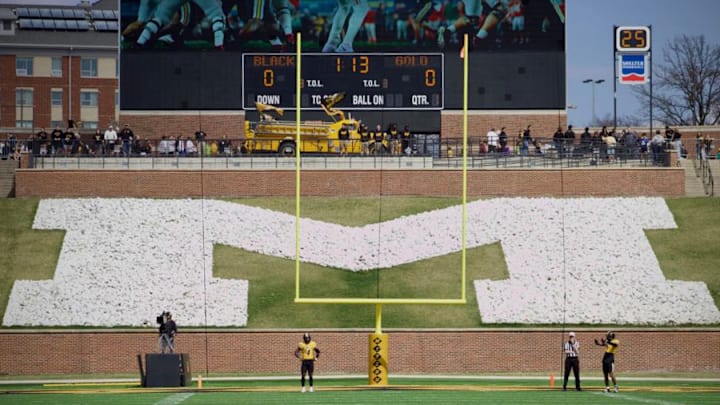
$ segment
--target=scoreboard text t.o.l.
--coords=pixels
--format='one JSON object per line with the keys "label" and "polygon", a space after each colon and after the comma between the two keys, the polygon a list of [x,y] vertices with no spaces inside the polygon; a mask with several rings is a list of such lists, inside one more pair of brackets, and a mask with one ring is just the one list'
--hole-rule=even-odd
{"label": "scoreboard text t.o.l.", "polygon": [[[320,104],[323,96],[345,91],[347,97],[335,107],[350,110],[443,110],[443,54],[313,54],[302,54],[301,67],[301,108],[306,109],[321,109]],[[255,109],[255,101],[283,108],[294,108],[296,103],[296,55],[282,54],[243,54],[243,109]]]}

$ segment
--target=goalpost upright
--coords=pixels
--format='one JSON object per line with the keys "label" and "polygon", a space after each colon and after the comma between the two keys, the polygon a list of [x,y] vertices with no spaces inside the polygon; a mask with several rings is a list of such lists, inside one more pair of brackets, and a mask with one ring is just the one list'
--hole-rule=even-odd
{"label": "goalpost upright", "polygon": [[301,34],[297,32],[296,41],[296,133],[295,198],[295,295],[294,302],[301,304],[355,304],[376,305],[375,332],[369,335],[369,359],[368,381],[369,385],[384,386],[388,384],[388,335],[382,332],[382,305],[387,304],[424,305],[459,305],[467,303],[466,290],[466,260],[467,186],[467,158],[468,154],[467,135],[468,81],[468,35],[465,34],[461,55],[463,59],[463,111],[462,198],[461,245],[461,281],[459,298],[438,299],[428,298],[349,298],[338,297],[334,298],[301,297],[300,290],[300,249],[301,189],[301,100],[302,61]]}

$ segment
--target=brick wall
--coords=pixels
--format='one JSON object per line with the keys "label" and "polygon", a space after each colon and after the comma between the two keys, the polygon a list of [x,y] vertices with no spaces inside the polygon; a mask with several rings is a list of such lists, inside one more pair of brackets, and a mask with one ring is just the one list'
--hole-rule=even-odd
{"label": "brick wall", "polygon": [[[565,129],[567,116],[564,111],[554,112],[491,111],[487,112],[479,111],[468,111],[468,137],[480,136],[484,137],[490,129],[494,128],[498,131],[504,126],[509,139],[515,139],[520,131],[525,129],[528,125],[532,125],[531,132],[533,136],[545,138],[551,137],[559,125]],[[463,137],[463,118],[462,111],[443,111],[442,115],[441,130],[444,139]]]}
{"label": "brick wall", "polygon": [[[558,372],[562,359],[561,347],[565,335],[560,330],[459,330],[385,331],[389,336],[389,356],[390,374],[462,374],[516,372]],[[155,333],[139,331],[97,331],[79,332],[57,331],[2,331],[0,337],[0,375],[119,373],[137,373],[136,355],[156,350],[157,338]],[[194,376],[207,371],[211,373],[296,373],[299,365],[292,352],[302,337],[302,331],[234,331],[190,332],[181,330],[176,342],[178,352],[189,353]],[[615,361],[621,378],[625,371],[661,372],[720,372],[720,329],[697,330],[621,330],[617,332],[621,345]],[[315,368],[320,375],[348,373],[367,374],[368,330],[322,331],[311,332],[322,352],[321,360]],[[593,345],[592,339],[602,337],[606,330],[578,330],[576,335],[581,343],[581,366],[584,372],[599,372],[603,349]]]}
{"label": "brick wall", "polygon": [[135,133],[139,136],[151,139],[160,139],[163,135],[182,136],[194,136],[195,132],[201,129],[206,133],[209,139],[219,139],[224,135],[232,139],[239,139],[244,137],[244,127],[245,115],[244,111],[219,112],[207,111],[183,112],[142,112],[122,111],[120,117],[121,125],[129,124]]}
{"label": "brick wall", "polygon": [[[16,197],[124,197],[159,198],[271,196],[295,196],[295,171],[164,171],[160,170],[134,171],[21,170],[16,171]],[[468,172],[468,195],[472,197],[491,196],[652,196],[675,197],[685,194],[684,169],[661,168],[656,169],[600,169],[474,170]],[[305,170],[302,175],[301,189],[304,195],[323,196],[405,195],[442,196],[460,196],[462,191],[462,171],[454,170],[401,171],[357,170]]]}

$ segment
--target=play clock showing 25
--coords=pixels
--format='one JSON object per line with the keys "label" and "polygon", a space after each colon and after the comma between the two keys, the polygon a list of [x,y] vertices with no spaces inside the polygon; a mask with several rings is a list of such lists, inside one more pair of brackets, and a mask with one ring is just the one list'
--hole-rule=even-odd
{"label": "play clock showing 25", "polygon": [[646,26],[624,26],[616,28],[615,43],[615,48],[617,52],[647,52],[650,48],[650,28]]}
{"label": "play clock showing 25", "polygon": [[[344,91],[348,96],[336,107],[349,110],[443,110],[443,54],[324,54],[302,54],[300,91],[301,95],[301,109],[320,110],[322,96]],[[295,55],[281,54],[243,54],[243,109],[255,109],[255,101],[283,108],[294,108],[296,103],[296,75],[297,59]]]}

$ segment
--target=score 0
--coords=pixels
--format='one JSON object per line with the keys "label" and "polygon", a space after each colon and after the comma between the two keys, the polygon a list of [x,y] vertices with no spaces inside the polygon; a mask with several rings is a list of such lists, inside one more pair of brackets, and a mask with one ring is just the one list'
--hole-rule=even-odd
{"label": "score 0", "polygon": [[623,26],[616,29],[615,46],[616,52],[646,52],[650,50],[650,27],[646,26]]}

